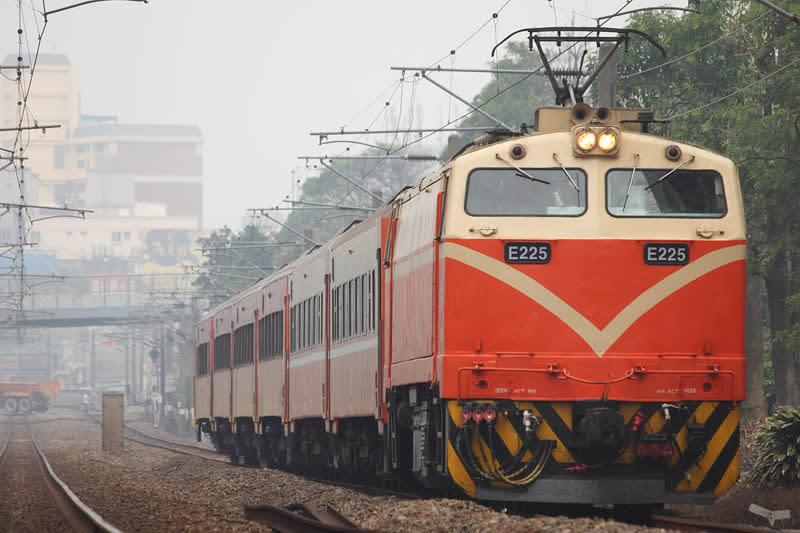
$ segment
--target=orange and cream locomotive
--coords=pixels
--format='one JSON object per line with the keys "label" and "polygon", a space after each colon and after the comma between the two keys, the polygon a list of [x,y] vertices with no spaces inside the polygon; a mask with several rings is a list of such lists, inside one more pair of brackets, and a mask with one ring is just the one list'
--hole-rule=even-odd
{"label": "orange and cream locomotive", "polygon": [[597,108],[578,103],[574,108],[540,108],[532,134],[492,131],[374,213],[208,314],[197,328],[196,424],[233,458],[305,470],[329,470],[356,476],[386,476],[490,501],[644,504],[711,501],[733,486],[739,474],[739,403],[745,399],[744,313],[745,227],[737,170],[730,160],[702,148],[647,133],[645,110]]}

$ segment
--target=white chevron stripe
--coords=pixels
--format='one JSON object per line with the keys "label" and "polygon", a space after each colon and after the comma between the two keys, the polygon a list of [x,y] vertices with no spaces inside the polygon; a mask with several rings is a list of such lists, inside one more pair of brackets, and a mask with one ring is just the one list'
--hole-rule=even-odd
{"label": "white chevron stripe", "polygon": [[441,250],[445,257],[459,261],[501,281],[522,293],[555,315],[578,334],[600,358],[630,326],[656,305],[678,290],[704,275],[730,263],[745,259],[746,247],[742,244],[733,245],[708,253],[671,274],[646,290],[625,307],[606,327],[601,330],[559,297],[536,281],[506,263],[456,243],[444,243]]}

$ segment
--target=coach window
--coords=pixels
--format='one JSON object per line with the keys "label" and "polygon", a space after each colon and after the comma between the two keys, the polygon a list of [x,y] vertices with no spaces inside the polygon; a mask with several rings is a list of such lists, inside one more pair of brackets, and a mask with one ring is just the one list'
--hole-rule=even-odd
{"label": "coach window", "polygon": [[215,338],[214,343],[214,371],[230,369],[230,343],[231,337],[230,333],[228,333]]}
{"label": "coach window", "polygon": [[241,339],[242,347],[242,359],[240,365],[244,367],[253,363],[254,334],[254,327],[252,323],[240,328],[242,331]]}
{"label": "coach window", "polygon": [[332,290],[331,315],[331,333],[332,341],[336,343],[337,337],[337,322],[338,318],[337,315],[338,311],[337,300],[338,287],[336,287]]}
{"label": "coach window", "polygon": [[337,329],[338,333],[338,339],[340,342],[344,340],[344,321],[345,315],[344,302],[345,282],[339,286],[339,290],[337,291],[338,309]]}
{"label": "coach window", "polygon": [[465,201],[465,211],[471,216],[580,216],[586,211],[586,173],[580,168],[544,168],[540,169],[528,168],[519,170],[511,168],[487,168],[473,170],[468,177]]}
{"label": "coach window", "polygon": [[290,310],[290,352],[295,352],[295,306],[292,306]]}
{"label": "coach window", "polygon": [[197,349],[197,356],[198,376],[203,376],[209,374],[209,358],[208,343],[202,343]]}
{"label": "coach window", "polygon": [[312,297],[307,300],[307,307],[306,311],[307,317],[307,326],[306,330],[307,347],[312,347],[314,344],[313,333],[314,329],[313,316],[314,316],[313,311],[314,301]]}
{"label": "coach window", "polygon": [[304,349],[308,349],[309,345],[309,335],[310,327],[309,321],[310,315],[309,311],[310,305],[310,300],[306,299],[304,303],[303,310],[304,323],[303,336]]}
{"label": "coach window", "polygon": [[269,314],[259,319],[258,336],[258,357],[259,361],[265,360],[268,348],[267,345],[268,334]]}
{"label": "coach window", "polygon": [[322,292],[318,296],[318,302],[319,302],[317,318],[317,330],[318,340],[320,344],[323,344],[323,309],[324,297]]}
{"label": "coach window", "polygon": [[371,271],[366,274],[366,281],[367,291],[366,302],[365,319],[366,323],[365,328],[368,334],[372,331],[371,312],[372,307],[373,291],[372,284]]}
{"label": "coach window", "polygon": [[341,284],[337,292],[338,306],[339,311],[338,318],[338,339],[341,343],[344,337],[344,289],[345,285]]}
{"label": "coach window", "polygon": [[353,297],[353,336],[359,336],[360,332],[360,326],[359,322],[360,312],[360,292],[359,288],[358,277],[356,277],[353,281],[354,292]]}
{"label": "coach window", "polygon": [[361,311],[359,320],[360,322],[360,332],[363,336],[367,331],[367,312],[366,312],[368,303],[367,298],[365,287],[366,283],[366,274],[362,274],[360,277],[361,303],[360,307]]}
{"label": "coach window", "polygon": [[656,169],[612,169],[606,173],[606,200],[608,213],[616,217],[660,217],[719,218],[724,216],[727,211],[722,176],[714,170]]}
{"label": "coach window", "polygon": [[375,327],[378,325],[375,322],[375,310],[378,306],[378,287],[375,283],[375,271],[373,268],[372,273],[372,306],[370,306],[370,320],[372,323],[372,331],[375,331]]}
{"label": "coach window", "polygon": [[283,344],[284,340],[284,315],[283,311],[279,311],[277,317],[276,321],[277,325],[276,338],[276,343],[277,347],[276,356],[279,357],[283,354],[284,348]]}
{"label": "coach window", "polygon": [[348,281],[347,300],[347,337],[352,339],[353,333],[353,321],[354,317],[353,308],[353,281],[352,279]]}

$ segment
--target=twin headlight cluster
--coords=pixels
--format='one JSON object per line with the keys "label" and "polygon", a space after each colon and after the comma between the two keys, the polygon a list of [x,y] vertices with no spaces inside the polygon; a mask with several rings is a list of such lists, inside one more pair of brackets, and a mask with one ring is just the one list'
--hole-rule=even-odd
{"label": "twin headlight cluster", "polygon": [[574,127],[572,132],[573,140],[573,147],[577,155],[613,155],[618,151],[619,147],[620,132],[618,128],[605,126],[595,127],[581,125]]}

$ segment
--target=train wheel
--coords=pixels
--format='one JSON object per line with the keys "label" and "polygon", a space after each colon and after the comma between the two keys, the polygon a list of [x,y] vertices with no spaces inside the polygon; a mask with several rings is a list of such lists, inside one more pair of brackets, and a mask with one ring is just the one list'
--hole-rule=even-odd
{"label": "train wheel", "polygon": [[32,401],[28,398],[21,398],[18,403],[17,407],[20,413],[25,414],[31,411],[32,405]]}
{"label": "train wheel", "polygon": [[6,398],[4,402],[3,401],[3,406],[7,413],[11,415],[15,414],[17,410],[18,406],[18,401],[14,398]]}

